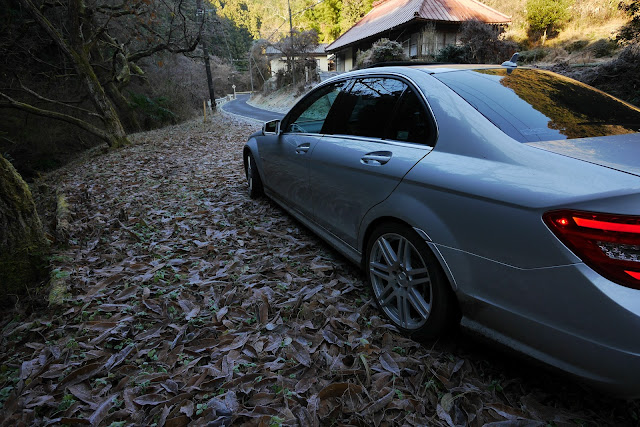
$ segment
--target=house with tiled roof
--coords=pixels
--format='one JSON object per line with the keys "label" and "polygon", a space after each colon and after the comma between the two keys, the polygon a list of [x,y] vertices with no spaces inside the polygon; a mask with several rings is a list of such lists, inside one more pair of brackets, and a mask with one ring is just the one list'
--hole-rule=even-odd
{"label": "house with tiled roof", "polygon": [[355,66],[357,51],[369,49],[374,42],[382,38],[398,41],[403,45],[406,54],[411,58],[422,59],[430,58],[445,46],[458,43],[460,26],[466,21],[475,20],[493,25],[506,26],[511,22],[510,17],[475,0],[379,0],[373,4],[372,10],[353,26],[327,47],[326,51],[335,56],[336,70],[341,71],[349,71]]}

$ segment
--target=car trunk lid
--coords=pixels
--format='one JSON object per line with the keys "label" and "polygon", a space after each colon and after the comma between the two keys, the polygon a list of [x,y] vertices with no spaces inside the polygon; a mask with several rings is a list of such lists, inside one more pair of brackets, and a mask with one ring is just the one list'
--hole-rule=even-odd
{"label": "car trunk lid", "polygon": [[548,141],[539,141],[526,143],[526,145],[606,167],[638,176],[640,176],[640,133],[635,133],[631,134],[626,134],[602,137],[572,139]]}

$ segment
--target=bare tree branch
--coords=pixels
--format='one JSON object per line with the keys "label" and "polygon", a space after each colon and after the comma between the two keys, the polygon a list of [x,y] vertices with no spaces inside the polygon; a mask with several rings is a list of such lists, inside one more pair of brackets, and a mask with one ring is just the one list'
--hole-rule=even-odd
{"label": "bare tree branch", "polygon": [[36,98],[45,102],[51,103],[55,105],[59,105],[68,108],[85,113],[93,117],[103,120],[104,118],[98,114],[89,110],[72,105],[68,104],[64,102],[50,99],[43,96],[23,85],[23,83],[17,78],[18,81],[22,90],[28,93]]}
{"label": "bare tree branch", "polygon": [[179,48],[172,48],[169,44],[163,43],[152,47],[146,50],[136,52],[132,54],[127,57],[128,61],[133,62],[152,55],[155,53],[162,51],[168,51],[172,53],[184,53],[191,52],[196,49],[200,41],[201,36],[199,34],[192,44],[185,47]]}
{"label": "bare tree branch", "polygon": [[[79,77],[85,86],[96,109],[103,118],[103,122],[108,132],[100,131],[110,146],[118,146],[128,143],[125,131],[112,103],[106,94],[94,70],[89,61],[88,54],[83,45],[80,21],[76,22],[77,27],[71,28],[71,46],[60,33],[30,0],[18,0],[27,9],[36,21],[51,38],[65,55],[69,58]],[[73,26],[75,18],[79,20],[83,6],[81,0],[69,0],[69,8]],[[72,122],[64,118],[72,118],[68,115],[52,112],[47,113],[60,114],[60,120],[64,120],[86,129],[86,126],[97,129],[92,125],[80,119],[74,118]],[[27,109],[25,104],[13,100],[12,105],[22,109]],[[42,115],[42,110],[31,106],[33,112]]]}
{"label": "bare tree branch", "polygon": [[0,103],[0,108],[13,108],[33,114],[66,122],[81,128],[91,133],[108,143],[112,138],[110,134],[99,128],[85,121],[75,117],[54,111],[38,108],[28,104],[14,100],[14,99],[2,92],[0,92],[0,96],[8,101],[7,103]]}

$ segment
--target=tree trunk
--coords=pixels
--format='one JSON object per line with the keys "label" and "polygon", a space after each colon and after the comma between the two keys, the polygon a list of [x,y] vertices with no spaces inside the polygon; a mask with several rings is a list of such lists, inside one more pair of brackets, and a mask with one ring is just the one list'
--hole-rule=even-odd
{"label": "tree trunk", "polygon": [[[122,93],[120,89],[113,76],[99,68],[94,68],[99,79],[105,82],[104,87],[106,92],[113,104],[124,128],[126,132],[131,133],[140,132],[142,128],[135,113],[131,107],[128,101]],[[91,51],[90,56],[106,62],[102,51],[94,46]],[[116,40],[110,39],[106,33],[101,36],[109,43],[117,44]],[[123,54],[120,54],[123,64],[127,65],[127,61]],[[129,71],[123,74],[127,76],[126,80],[129,81]],[[129,69],[128,65],[126,68]]]}
{"label": "tree trunk", "polygon": [[90,63],[87,51],[83,45],[81,24],[79,20],[82,13],[83,5],[82,0],[73,0],[69,1],[70,33],[70,39],[68,43],[62,35],[46,18],[30,0],[20,0],[21,4],[31,13],[35,20],[49,35],[59,48],[71,61],[79,77],[84,83],[94,106],[101,115],[105,129],[108,134],[106,141],[110,147],[116,148],[129,143],[127,136],[113,105],[104,90]]}
{"label": "tree trunk", "polygon": [[129,132],[139,132],[142,128],[134,112],[130,106],[127,100],[114,82],[111,81],[106,84],[105,89],[110,98],[117,108],[118,114],[125,129]]}
{"label": "tree trunk", "polygon": [[0,303],[7,303],[12,295],[23,293],[27,289],[33,287],[46,276],[46,268],[45,257],[47,253],[47,244],[31,193],[27,185],[10,163],[0,155],[0,293]]}

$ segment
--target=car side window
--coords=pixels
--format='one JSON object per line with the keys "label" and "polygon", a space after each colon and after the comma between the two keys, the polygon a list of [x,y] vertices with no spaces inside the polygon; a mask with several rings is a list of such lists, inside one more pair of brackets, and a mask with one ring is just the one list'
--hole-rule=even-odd
{"label": "car side window", "polygon": [[395,114],[387,132],[387,138],[400,141],[419,143],[428,145],[432,145],[432,140],[433,136],[432,129],[433,126],[431,121],[428,117],[423,104],[417,94],[408,86],[400,98]]}
{"label": "car side window", "polygon": [[292,133],[320,133],[331,108],[345,83],[339,82],[321,88],[309,96],[299,105],[295,108],[290,117],[286,126],[285,132]]}
{"label": "car side window", "polygon": [[369,137],[384,138],[387,125],[393,115],[397,101],[408,86],[402,81],[390,78],[374,77],[356,80],[350,91],[343,93],[339,102],[329,118],[330,123],[326,133],[351,135]]}

